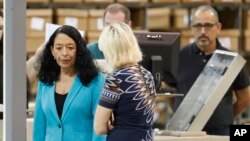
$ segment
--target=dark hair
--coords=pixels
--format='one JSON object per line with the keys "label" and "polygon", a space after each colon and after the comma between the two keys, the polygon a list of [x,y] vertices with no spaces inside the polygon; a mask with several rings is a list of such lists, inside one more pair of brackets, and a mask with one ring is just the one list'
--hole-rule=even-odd
{"label": "dark hair", "polygon": [[0,10],[0,17],[3,17],[3,12],[4,11]]}
{"label": "dark hair", "polygon": [[[3,32],[2,35],[0,39],[0,54],[2,57],[3,53]],[[0,17],[3,17],[3,13],[1,9],[0,12]],[[4,30],[2,29],[0,29],[0,30]]]}
{"label": "dark hair", "polygon": [[0,39],[0,54],[2,57],[3,53],[3,34]]}
{"label": "dark hair", "polygon": [[91,58],[89,50],[86,48],[86,44],[84,40],[76,28],[75,28],[71,26],[65,25],[63,26],[58,28],[51,36],[46,44],[46,45],[41,57],[41,64],[40,69],[37,76],[39,80],[48,85],[52,85],[55,80],[56,82],[59,78],[60,72],[60,67],[55,61],[51,51],[51,47],[54,45],[54,41],[57,35],[61,33],[65,34],[74,40],[75,43],[77,48],[76,55],[76,59],[75,64],[76,72],[80,79],[83,85],[86,85],[92,81],[98,74],[98,70],[94,63],[92,58]]}
{"label": "dark hair", "polygon": [[131,14],[129,9],[124,5],[117,3],[113,3],[115,4],[111,4],[105,9],[104,13],[103,18],[104,19],[107,13],[107,12],[114,13],[118,12],[120,11],[124,13],[125,17],[125,23],[128,23],[131,19]]}

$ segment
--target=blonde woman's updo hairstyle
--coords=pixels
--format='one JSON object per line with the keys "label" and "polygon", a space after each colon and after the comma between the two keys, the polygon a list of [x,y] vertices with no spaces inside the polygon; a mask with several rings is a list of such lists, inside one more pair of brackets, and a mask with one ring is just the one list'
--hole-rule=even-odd
{"label": "blonde woman's updo hairstyle", "polygon": [[110,24],[110,25],[105,27],[101,34],[99,38],[99,46],[100,50],[104,53],[105,58],[110,65],[111,65],[114,70],[116,70],[130,64],[135,64],[141,61],[142,61],[142,54],[136,38],[132,30],[127,24],[123,23],[115,23],[114,24]]}

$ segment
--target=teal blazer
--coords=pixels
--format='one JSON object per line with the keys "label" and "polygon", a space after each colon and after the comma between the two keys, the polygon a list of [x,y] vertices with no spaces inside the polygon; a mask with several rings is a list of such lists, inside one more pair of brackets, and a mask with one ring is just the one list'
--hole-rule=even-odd
{"label": "teal blazer", "polygon": [[95,43],[91,43],[87,45],[88,50],[89,50],[91,55],[93,59],[104,59],[104,54],[103,53],[99,48],[98,42],[93,42]]}
{"label": "teal blazer", "polygon": [[99,74],[87,87],[81,84],[79,77],[75,77],[74,82],[68,94],[64,104],[61,120],[59,119],[55,103],[55,83],[51,86],[46,85],[39,81],[38,85],[35,109],[34,119],[33,134],[33,141],[104,141],[106,136],[96,136],[94,132],[93,126],[94,116],[97,104],[99,100],[99,96],[104,85],[105,79],[104,74]]}

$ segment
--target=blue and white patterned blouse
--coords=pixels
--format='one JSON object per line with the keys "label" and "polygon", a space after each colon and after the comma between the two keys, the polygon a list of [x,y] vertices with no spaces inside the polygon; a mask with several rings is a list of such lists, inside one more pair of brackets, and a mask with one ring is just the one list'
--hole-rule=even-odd
{"label": "blue and white patterned blouse", "polygon": [[100,98],[99,105],[108,108],[113,109],[115,121],[114,124],[114,129],[110,131],[107,135],[107,141],[153,141],[152,132],[153,118],[155,106],[155,96],[156,92],[153,77],[150,72],[141,66],[135,65],[123,68],[107,76],[104,89],[103,90]]}

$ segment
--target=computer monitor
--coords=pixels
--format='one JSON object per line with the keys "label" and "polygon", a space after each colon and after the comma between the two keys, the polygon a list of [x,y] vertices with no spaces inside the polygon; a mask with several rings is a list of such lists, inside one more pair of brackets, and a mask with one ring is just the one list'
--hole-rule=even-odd
{"label": "computer monitor", "polygon": [[155,80],[156,90],[159,90],[161,82],[162,81],[166,82],[168,84],[172,85],[176,84],[176,79],[178,67],[179,54],[180,44],[180,33],[174,32],[136,32],[134,33],[138,41],[138,42],[143,54],[143,59],[141,63],[141,65],[151,72]]}

